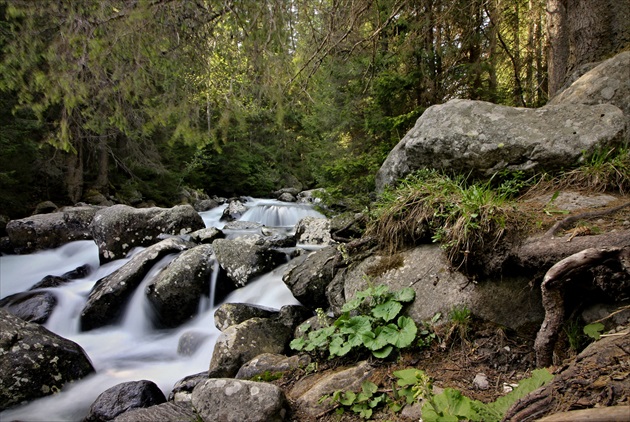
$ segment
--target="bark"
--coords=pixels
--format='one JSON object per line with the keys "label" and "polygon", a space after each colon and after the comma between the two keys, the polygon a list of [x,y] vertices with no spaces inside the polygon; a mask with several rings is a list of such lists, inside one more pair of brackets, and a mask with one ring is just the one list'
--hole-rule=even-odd
{"label": "bark", "polygon": [[562,86],[566,75],[569,55],[569,42],[567,24],[567,2],[570,0],[547,0],[547,27],[549,47],[548,54],[548,83],[549,97],[555,95]]}
{"label": "bark", "polygon": [[535,345],[536,358],[538,367],[548,366],[552,364],[554,347],[563,323],[565,314],[564,301],[564,290],[572,281],[572,276],[602,264],[606,261],[611,259],[620,262],[622,268],[626,266],[625,261],[630,253],[630,248],[612,247],[614,248],[591,248],[583,250],[560,261],[548,270],[541,285],[543,306],[545,310],[545,318],[536,338]]}
{"label": "bark", "polygon": [[68,197],[74,204],[79,201],[83,193],[83,187],[84,183],[83,174],[83,146],[81,142],[79,142],[75,153],[70,152],[66,154],[66,165],[65,184]]}
{"label": "bark", "polygon": [[104,137],[99,140],[98,145],[98,169],[97,178],[94,187],[97,190],[102,193],[107,193],[108,188],[109,184],[108,172],[109,166],[109,152],[107,143],[107,139],[108,138]]}
{"label": "bark", "polygon": [[[622,332],[602,338],[589,346],[575,358],[547,385],[518,400],[507,412],[502,421],[513,421],[526,422],[538,420],[542,417],[576,409],[591,408],[598,407],[599,409],[611,406],[627,406],[627,399],[630,394],[629,374],[627,364],[630,354],[630,335],[627,329]],[[614,421],[618,412],[609,412],[610,421]],[[566,421],[576,421],[581,419],[570,417],[561,420]]]}

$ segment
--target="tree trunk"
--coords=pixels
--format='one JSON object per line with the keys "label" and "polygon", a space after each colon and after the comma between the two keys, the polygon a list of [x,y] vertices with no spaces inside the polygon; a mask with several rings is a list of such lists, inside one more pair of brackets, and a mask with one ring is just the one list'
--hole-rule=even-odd
{"label": "tree trunk", "polygon": [[81,199],[83,192],[83,186],[84,182],[83,177],[83,146],[82,142],[79,142],[76,148],[76,153],[68,152],[66,158],[66,169],[65,182],[67,194],[71,202],[76,203]]}
{"label": "tree trunk", "polygon": [[109,182],[108,174],[109,162],[109,153],[107,145],[107,139],[108,138],[104,137],[99,140],[97,153],[98,155],[98,169],[97,178],[95,183],[94,188],[100,192],[106,194],[108,190]]}
{"label": "tree trunk", "polygon": [[583,64],[600,61],[628,48],[630,43],[630,0],[547,0],[547,17],[549,41],[549,97],[557,94],[569,76]]}

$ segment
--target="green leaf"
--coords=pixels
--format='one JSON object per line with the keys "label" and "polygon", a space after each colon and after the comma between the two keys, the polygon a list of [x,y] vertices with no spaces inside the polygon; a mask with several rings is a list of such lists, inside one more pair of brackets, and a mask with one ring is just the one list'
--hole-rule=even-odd
{"label": "green leaf", "polygon": [[378,388],[378,387],[375,383],[368,381],[366,381],[362,383],[361,387],[363,392],[370,395],[370,396],[377,392]]}
{"label": "green leaf", "polygon": [[358,298],[358,297],[345,303],[342,307],[341,311],[344,312],[350,312],[359,308],[359,307],[362,303],[364,299],[365,298]]}
{"label": "green leaf", "polygon": [[349,406],[353,404],[354,403],[356,398],[356,394],[355,393],[351,391],[347,391],[342,393],[339,398],[339,403],[340,403],[345,406]]}
{"label": "green leaf", "polygon": [[391,353],[393,349],[392,345],[388,345],[378,350],[373,350],[372,353],[376,358],[383,359],[388,357]]}
{"label": "green leaf", "polygon": [[347,354],[352,348],[352,346],[346,342],[342,336],[336,336],[330,343],[329,347],[330,357],[339,356],[343,356]]}
{"label": "green leaf", "polygon": [[301,351],[304,347],[306,343],[304,339],[305,338],[296,338],[290,342],[290,348],[297,351]]}
{"label": "green leaf", "polygon": [[405,387],[411,385],[415,385],[424,373],[423,371],[413,368],[404,369],[392,372],[398,379],[397,384],[398,386]]}
{"label": "green leaf", "polygon": [[603,331],[605,327],[602,323],[596,322],[598,323],[593,323],[586,325],[583,329],[583,331],[586,335],[595,340],[599,340]]}
{"label": "green leaf", "polygon": [[415,298],[415,290],[409,287],[406,287],[401,290],[394,293],[394,299],[401,302],[405,303],[408,302],[412,302]]}
{"label": "green leaf", "polygon": [[399,313],[402,309],[402,304],[396,301],[390,300],[376,306],[372,310],[372,315],[376,318],[382,319],[386,322],[390,321],[397,317]]}
{"label": "green leaf", "polygon": [[400,329],[398,336],[394,344],[395,347],[399,348],[403,348],[407,347],[412,344],[416,337],[417,327],[415,323],[411,318],[402,316],[399,317],[397,322]]}

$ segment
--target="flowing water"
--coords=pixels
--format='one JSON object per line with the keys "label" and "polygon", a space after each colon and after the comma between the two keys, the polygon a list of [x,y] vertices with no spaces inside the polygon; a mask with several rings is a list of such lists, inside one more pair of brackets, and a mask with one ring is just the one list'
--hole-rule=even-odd
{"label": "flowing water", "polygon": [[[172,330],[156,330],[151,325],[143,287],[176,256],[167,256],[152,268],[132,297],[120,324],[86,332],[79,332],[79,316],[91,289],[98,280],[124,265],[138,249],[131,252],[127,258],[99,266],[97,246],[91,241],[77,241],[52,250],[17,256],[0,256],[0,298],[28,289],[47,275],[59,275],[85,264],[91,265],[92,271],[89,276],[49,290],[57,296],[58,304],[44,327],[81,345],[93,363],[97,373],[66,386],[61,393],[34,401],[26,405],[0,413],[0,421],[79,421],[85,416],[90,405],[101,392],[121,382],[147,379],[156,383],[167,396],[176,381],[186,376],[207,370],[219,331],[214,326],[212,301],[209,297],[201,301],[199,314],[184,325]],[[305,216],[324,217],[309,206],[302,204],[289,204],[271,200],[251,199],[245,204],[249,209],[240,220],[259,222],[272,229],[290,233],[296,223]],[[256,304],[278,309],[285,305],[298,303],[281,279],[286,264],[229,294],[225,301]],[[192,333],[198,338],[207,338],[201,347],[191,356],[178,355],[179,338],[186,333]],[[224,206],[200,214],[208,227],[224,228],[224,223],[219,222]]]}

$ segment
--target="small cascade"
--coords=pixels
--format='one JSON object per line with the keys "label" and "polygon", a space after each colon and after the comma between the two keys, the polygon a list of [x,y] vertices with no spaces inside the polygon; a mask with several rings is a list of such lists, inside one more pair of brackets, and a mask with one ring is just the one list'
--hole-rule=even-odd
{"label": "small cascade", "polygon": [[322,214],[313,209],[309,204],[299,204],[289,203],[273,200],[260,200],[252,203],[253,204],[246,203],[249,209],[245,212],[241,218],[242,221],[247,221],[260,223],[268,227],[293,227],[303,218],[311,216],[318,218],[325,218]]}

